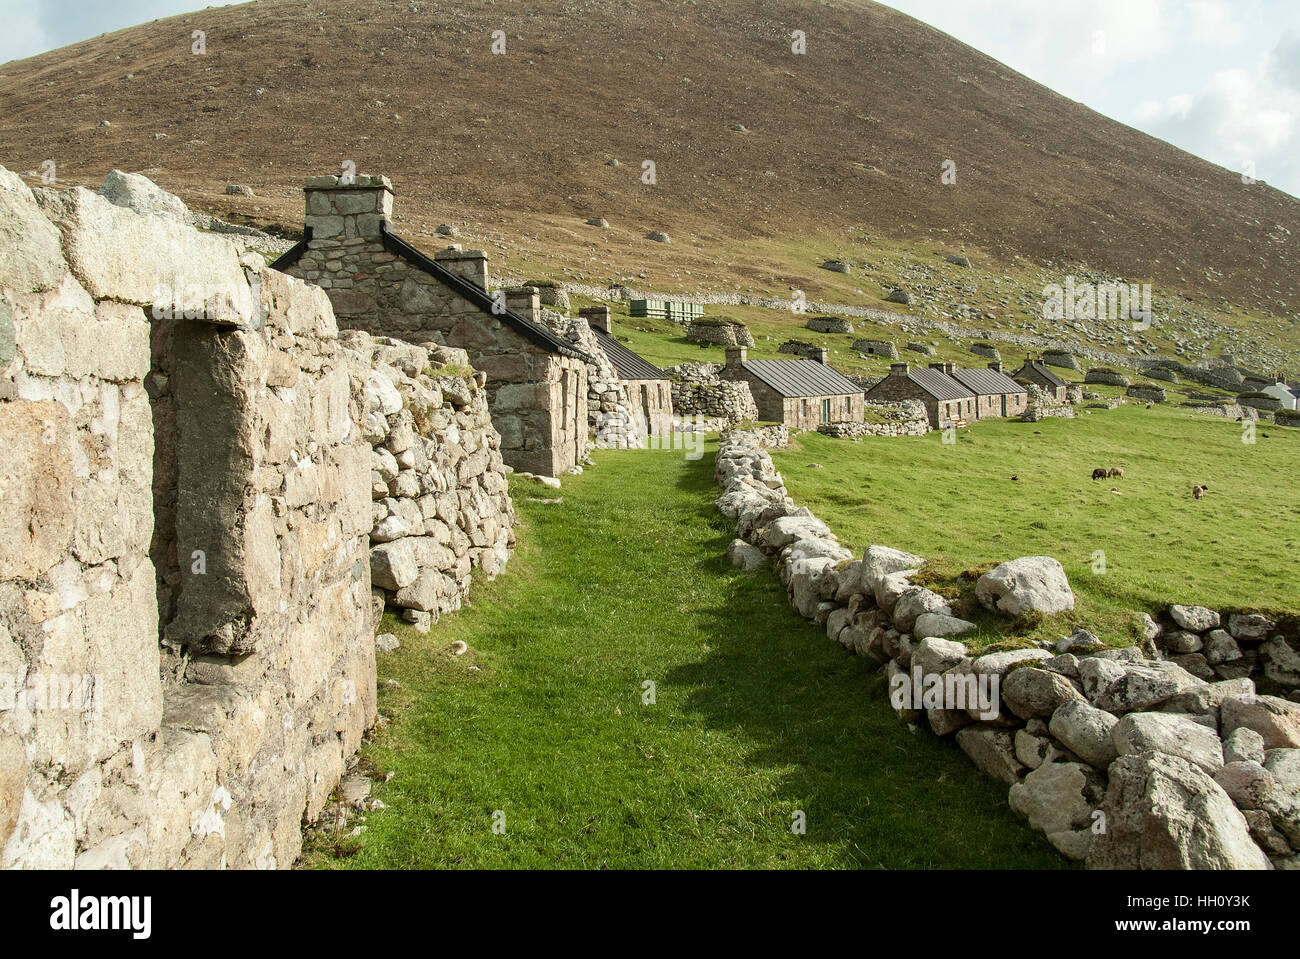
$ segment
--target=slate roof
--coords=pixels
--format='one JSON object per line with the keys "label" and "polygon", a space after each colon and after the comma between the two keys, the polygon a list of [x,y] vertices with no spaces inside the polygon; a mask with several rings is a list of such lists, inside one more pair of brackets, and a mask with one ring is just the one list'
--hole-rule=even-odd
{"label": "slate roof", "polygon": [[987,368],[955,368],[952,377],[978,395],[1000,395],[1026,393],[1026,389],[1002,372]]}
{"label": "slate roof", "polygon": [[827,365],[808,359],[791,360],[746,360],[743,368],[784,397],[826,396],[851,394],[863,392],[861,387],[846,378]]}
{"label": "slate roof", "polygon": [[[448,270],[389,231],[385,222],[382,240],[384,249],[430,275],[493,318],[503,323],[548,352],[570,356],[591,363],[591,358],[568,341],[542,324],[534,322],[511,310],[501,312],[490,294],[475,284]],[[282,271],[298,262],[309,247],[312,236],[311,227],[306,227],[304,239],[271,264],[271,268]]]}
{"label": "slate roof", "polygon": [[971,389],[942,371],[930,368],[909,368],[905,376],[937,400],[969,399],[975,396]]}
{"label": "slate roof", "polygon": [[1013,375],[1018,376],[1031,368],[1042,377],[1046,379],[1049,384],[1054,387],[1061,387],[1067,385],[1066,381],[1058,376],[1039,361],[1027,361],[1021,369]]}
{"label": "slate roof", "polygon": [[622,380],[666,380],[669,376],[665,371],[651,364],[613,337],[602,330],[593,329],[598,343]]}

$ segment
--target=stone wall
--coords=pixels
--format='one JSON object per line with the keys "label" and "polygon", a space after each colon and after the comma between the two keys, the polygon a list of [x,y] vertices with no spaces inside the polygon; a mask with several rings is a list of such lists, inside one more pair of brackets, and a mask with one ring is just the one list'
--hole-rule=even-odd
{"label": "stone wall", "polygon": [[688,323],[685,334],[688,341],[704,345],[739,346],[751,347],[755,345],[754,337],[745,324],[736,321],[696,320]]}
{"label": "stone wall", "polygon": [[[163,218],[141,215],[83,190],[32,192],[9,171],[0,170],[0,327],[13,332],[0,345],[0,419],[11,450],[0,492],[6,547],[0,555],[0,865],[7,867],[289,867],[300,853],[300,824],[318,815],[375,715],[373,622],[367,557],[369,446],[360,435],[364,396],[353,391],[330,304],[323,292],[266,269],[227,240]],[[174,502],[154,488],[155,456],[176,476]],[[185,304],[170,331],[155,333],[150,323],[164,322],[178,290]]]}
{"label": "stone wall", "polygon": [[602,448],[640,448],[645,445],[648,427],[637,406],[629,396],[627,384],[620,379],[617,371],[606,355],[586,318],[569,316],[549,310],[541,310],[541,317],[548,327],[576,346],[591,358],[586,367],[588,431],[595,436],[595,445]]}
{"label": "stone wall", "polygon": [[720,367],[713,364],[693,364],[687,363],[665,370],[672,378],[672,405],[674,414],[679,417],[701,417],[720,420],[732,425],[758,420],[759,412],[748,383],[720,379]]}
{"label": "stone wall", "polygon": [[352,376],[370,401],[361,431],[371,445],[369,483],[371,500],[370,565],[372,584],[383,604],[401,610],[405,619],[425,631],[444,613],[459,610],[469,594],[471,570],[481,567],[491,579],[505,567],[513,549],[515,519],[497,433],[490,420],[484,374],[472,371],[464,351],[432,344],[419,346],[351,330],[342,337],[352,356]]}
{"label": "stone wall", "polygon": [[[774,563],[793,607],[847,649],[885,668],[891,705],[914,734],[925,726],[938,736],[951,736],[980,770],[1009,786],[1008,805],[1064,855],[1100,869],[1300,869],[1300,634],[1293,616],[1286,625],[1259,614],[1170,605],[1165,625],[1144,614],[1142,645],[1116,649],[1081,629],[1055,643],[1015,643],[975,648],[958,639],[977,627],[955,615],[947,598],[914,582],[926,559],[888,547],[870,546],[859,561],[809,509],[796,507],[758,438],[738,430],[723,437],[717,457],[718,510],[738,524],[728,554],[736,565],[751,569]],[[1060,564],[1048,557],[1024,557],[991,569],[974,586],[979,603],[995,615],[1050,615],[1073,611],[1074,596]]]}
{"label": "stone wall", "polygon": [[[865,404],[866,422],[836,422],[823,424],[818,427],[818,432],[836,438],[857,438],[869,436],[887,436],[891,437],[908,436],[925,436],[931,430],[929,416],[924,403],[913,400],[896,403],[877,403]],[[874,419],[884,419],[884,422],[870,422]]]}

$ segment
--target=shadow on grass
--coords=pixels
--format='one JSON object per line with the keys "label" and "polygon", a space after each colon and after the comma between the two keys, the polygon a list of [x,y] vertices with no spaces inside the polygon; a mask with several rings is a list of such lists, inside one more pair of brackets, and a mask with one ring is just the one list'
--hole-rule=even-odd
{"label": "shadow on grass", "polygon": [[667,680],[691,689],[684,708],[711,726],[748,741],[747,763],[782,771],[776,799],[792,819],[801,810],[808,824],[804,842],[836,844],[847,852],[846,866],[900,868],[1060,868],[1070,865],[1007,807],[1006,787],[980,774],[951,740],[938,740],[927,728],[912,733],[888,707],[884,675],[828,639],[823,630],[796,615],[771,567],[744,574],[733,569],[724,557],[732,525],[712,508],[712,457],[681,472],[680,486],[701,491],[699,513],[682,521],[707,525],[719,533],[708,542],[716,558],[697,563],[701,574],[731,579],[726,604],[696,611],[702,628],[714,638],[704,659],[673,669]]}

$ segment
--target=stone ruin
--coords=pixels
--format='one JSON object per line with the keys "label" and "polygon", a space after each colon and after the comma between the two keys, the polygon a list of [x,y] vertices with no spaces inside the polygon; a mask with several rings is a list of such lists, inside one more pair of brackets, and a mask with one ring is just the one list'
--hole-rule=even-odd
{"label": "stone ruin", "polygon": [[672,379],[672,405],[675,414],[680,417],[692,416],[704,418],[706,427],[710,421],[725,426],[757,421],[759,416],[757,406],[748,383],[741,381],[724,380],[720,378],[720,367],[713,364],[684,363],[666,370]]}
{"label": "stone ruin", "polygon": [[[418,504],[422,538],[445,547],[416,571],[436,584],[411,607],[451,608],[473,563],[498,569],[508,554],[512,516],[496,451],[500,440],[481,416],[481,381],[472,369],[446,381],[414,369],[422,362],[460,365],[460,354],[403,352],[381,341],[340,337],[326,292],[266,267],[263,258],[171,218],[136,213],[82,189],[34,191],[0,167],[0,429],[11,448],[0,489],[0,740],[0,868],[291,867],[301,850],[301,824],[317,819],[376,714],[373,569],[392,568],[372,555],[370,533],[394,517],[415,521],[405,503]],[[377,496],[380,485],[399,505],[391,511]]]}

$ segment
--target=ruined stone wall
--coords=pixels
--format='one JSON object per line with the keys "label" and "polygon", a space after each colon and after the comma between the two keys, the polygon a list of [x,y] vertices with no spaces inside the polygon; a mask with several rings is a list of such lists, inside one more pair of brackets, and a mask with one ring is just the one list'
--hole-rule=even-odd
{"label": "ruined stone wall", "polygon": [[540,310],[541,320],[553,331],[572,343],[592,359],[586,365],[586,402],[588,431],[595,436],[596,446],[603,448],[640,448],[645,445],[647,425],[629,394],[628,388],[602,349],[595,333],[585,318],[569,316],[549,310]]}
{"label": "ruined stone wall", "polygon": [[[360,435],[364,396],[353,391],[329,302],[321,291],[263,268],[260,256],[240,256],[228,240],[118,207],[84,190],[34,192],[0,168],[0,335],[0,426],[11,451],[0,488],[4,549],[0,551],[0,865],[7,867],[289,867],[300,852],[302,821],[317,816],[375,714],[374,646],[366,533],[370,530],[369,444]],[[182,291],[185,307],[166,333],[151,327],[158,305],[176,303],[167,291]],[[156,456],[161,476],[174,471],[174,500],[154,485]]]}
{"label": "ruined stone wall", "polygon": [[402,610],[404,618],[426,631],[443,613],[459,610],[469,594],[471,570],[481,567],[491,579],[504,569],[514,545],[515,518],[500,450],[500,438],[490,421],[484,375],[470,369],[466,352],[433,344],[418,346],[350,330],[341,337],[353,357],[352,374],[370,400],[361,431],[371,445],[369,483],[371,500],[370,563],[372,584],[383,604]]}
{"label": "ruined stone wall", "polygon": [[671,394],[673,413],[680,417],[703,417],[709,419],[720,419],[731,425],[759,419],[759,411],[748,383],[737,380],[724,380],[720,378],[720,367],[713,364],[685,363],[665,370],[672,377]]}

